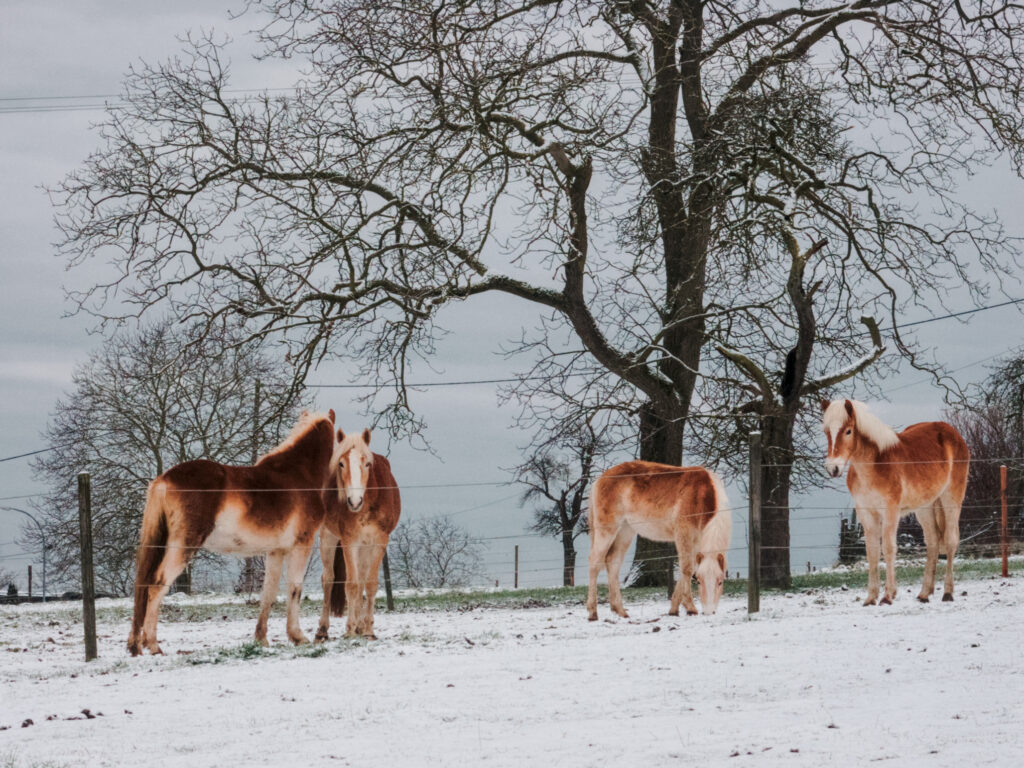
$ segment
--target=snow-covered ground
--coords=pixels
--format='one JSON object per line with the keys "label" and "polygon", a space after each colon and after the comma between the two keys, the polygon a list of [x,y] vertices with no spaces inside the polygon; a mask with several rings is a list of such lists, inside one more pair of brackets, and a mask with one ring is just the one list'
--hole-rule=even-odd
{"label": "snow-covered ground", "polygon": [[[82,663],[81,628],[71,606],[0,607],[0,729],[0,766],[444,766],[741,765],[843,766],[885,762],[901,766],[1018,765],[1024,734],[1024,578],[1016,577],[959,582],[955,603],[918,604],[913,598],[919,585],[903,584],[894,606],[862,608],[859,591],[828,590],[762,597],[762,613],[750,618],[741,599],[726,597],[716,617],[667,617],[665,600],[627,603],[632,618],[612,620],[604,602],[599,623],[587,623],[583,607],[379,613],[377,642],[335,640],[318,649],[286,646],[281,612],[272,617],[270,654],[247,658],[243,645],[252,634],[256,608],[226,606],[225,614],[187,623],[190,607],[208,617],[210,599],[177,599],[178,620],[160,622],[164,657],[127,658],[127,604],[101,600],[100,660]],[[302,624],[309,634],[315,629],[314,605],[305,604]]]}

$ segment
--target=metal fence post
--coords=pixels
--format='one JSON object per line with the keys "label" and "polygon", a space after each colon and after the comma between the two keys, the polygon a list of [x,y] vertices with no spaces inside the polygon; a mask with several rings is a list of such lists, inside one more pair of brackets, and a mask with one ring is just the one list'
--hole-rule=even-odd
{"label": "metal fence post", "polygon": [[1009,543],[1007,502],[1006,492],[1007,488],[1007,465],[1001,465],[1000,470],[1001,523],[1001,531],[1000,529],[1002,566],[1001,575],[1005,578],[1009,576],[1008,565]]}
{"label": "metal fence post", "polygon": [[91,521],[91,486],[89,473],[83,472],[78,475],[78,487],[81,565],[83,615],[85,654],[86,661],[94,660],[97,656],[97,647],[93,558],[93,547]]}
{"label": "metal fence post", "polygon": [[515,545],[514,552],[514,588],[518,590],[519,576],[519,545]]}
{"label": "metal fence post", "polygon": [[750,460],[749,499],[748,574],[748,613],[759,612],[760,588],[761,536],[761,486],[762,470],[761,447],[761,432],[750,432],[749,439]]}

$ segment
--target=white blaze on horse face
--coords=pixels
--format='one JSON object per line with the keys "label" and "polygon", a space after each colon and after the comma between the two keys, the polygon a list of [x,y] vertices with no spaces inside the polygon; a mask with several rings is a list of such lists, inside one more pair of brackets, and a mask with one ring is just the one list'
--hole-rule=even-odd
{"label": "white blaze on horse face", "polygon": [[348,454],[347,465],[348,481],[345,485],[346,498],[351,509],[357,511],[362,507],[365,491],[365,469],[361,454],[357,449],[353,448]]}

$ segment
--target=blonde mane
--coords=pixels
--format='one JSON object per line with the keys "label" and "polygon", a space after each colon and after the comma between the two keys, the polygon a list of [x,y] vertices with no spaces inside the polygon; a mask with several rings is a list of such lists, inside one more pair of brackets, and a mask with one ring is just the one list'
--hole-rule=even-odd
{"label": "blonde mane", "polygon": [[372,452],[369,447],[362,439],[362,430],[356,432],[346,433],[343,441],[335,441],[334,451],[332,457],[332,467],[336,465],[342,456],[354,449],[358,449],[365,454],[372,456]]}
{"label": "blonde mane", "polygon": [[293,447],[307,432],[311,428],[313,424],[320,420],[330,420],[330,416],[321,412],[315,412],[303,411],[298,421],[284,440],[277,446],[265,454],[259,457],[257,464],[270,457],[281,453]]}
{"label": "blonde mane", "polygon": [[[899,438],[896,432],[882,421],[869,410],[867,405],[860,401],[850,400],[853,406],[855,419],[858,432],[867,439],[875,444],[880,451],[884,451],[898,444]],[[825,412],[823,420],[825,430],[831,433],[834,439],[838,431],[847,420],[847,414],[845,408],[845,400],[838,399],[831,402]]]}
{"label": "blonde mane", "polygon": [[715,514],[702,530],[698,551],[707,557],[714,558],[719,554],[728,552],[731,535],[731,511],[722,480],[715,472],[707,470],[708,474],[712,481],[715,492]]}

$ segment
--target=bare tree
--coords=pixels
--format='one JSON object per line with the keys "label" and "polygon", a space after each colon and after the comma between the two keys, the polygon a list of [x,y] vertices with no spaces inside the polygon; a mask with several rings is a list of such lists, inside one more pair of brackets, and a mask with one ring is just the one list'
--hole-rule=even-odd
{"label": "bare tree", "polygon": [[[997,221],[974,215],[958,196],[956,178],[1004,152],[1018,173],[1024,156],[1024,73],[1016,48],[1024,33],[1024,12],[1017,4],[802,0],[790,3],[702,0],[497,0],[487,3],[264,0],[269,19],[262,31],[269,53],[305,58],[310,73],[291,98],[232,101],[219,45],[203,38],[180,60],[131,72],[123,99],[101,128],[105,144],[58,192],[64,252],[75,264],[101,253],[115,253],[116,275],[78,295],[80,306],[110,317],[120,311],[103,297],[115,290],[133,314],[158,304],[187,317],[245,317],[253,334],[280,332],[294,344],[299,377],[325,353],[351,357],[354,373],[397,389],[384,414],[398,434],[422,427],[409,408],[404,376],[412,362],[433,352],[438,311],[449,302],[500,291],[547,311],[541,337],[523,340],[545,378],[588,380],[587,392],[612,391],[631,407],[643,458],[679,465],[694,405],[705,350],[718,343],[743,353],[731,337],[732,319],[750,304],[732,289],[735,275],[758,273],[764,263],[723,246],[722,228],[737,203],[772,206],[750,188],[763,166],[785,161],[793,175],[790,195],[843,234],[836,273],[852,282],[869,274],[875,286],[854,294],[837,318],[852,335],[861,315],[889,319],[894,349],[916,366],[936,369],[894,325],[906,303],[941,303],[948,286],[966,284],[977,300],[987,287],[967,269],[972,262],[997,281],[1012,259]],[[768,133],[752,136],[749,117],[765,113],[763,99],[791,72],[817,72],[836,113],[854,125],[845,162],[825,176]],[[663,555],[660,548],[641,540],[636,553],[643,563]],[[666,577],[657,567],[646,574],[654,582]]]}
{"label": "bare tree", "polygon": [[576,434],[535,450],[528,460],[514,470],[516,482],[527,487],[522,497],[522,504],[533,504],[533,521],[529,529],[540,534],[559,537],[563,550],[563,586],[573,586],[576,560],[575,540],[578,536],[588,533],[586,500],[590,485],[610,449],[608,441],[589,424]]}
{"label": "bare tree", "polygon": [[946,417],[963,435],[971,452],[971,467],[961,520],[961,534],[964,540],[972,536],[977,544],[992,544],[998,541],[1001,512],[1000,495],[1000,465],[1007,465],[1007,501],[1011,536],[1018,539],[1024,536],[1024,442],[1024,388],[1021,383],[1024,378],[1024,356],[1018,350],[998,363],[989,377],[974,390],[967,405],[947,412]]}
{"label": "bare tree", "polygon": [[416,588],[425,587],[463,587],[469,585],[476,579],[482,576],[482,544],[447,516],[439,516],[412,521],[402,520],[391,536],[389,543],[389,560],[391,564],[392,577],[397,585]]}
{"label": "bare tree", "polygon": [[16,579],[13,573],[4,568],[0,567],[0,591],[7,591],[9,585],[15,585],[16,590]]}
{"label": "bare tree", "polygon": [[[56,405],[44,436],[51,449],[33,462],[33,472],[50,490],[36,506],[40,512],[56,580],[74,578],[79,560],[76,472],[87,471],[92,474],[92,499],[96,581],[105,591],[128,595],[134,581],[134,560],[147,482],[176,463],[204,457],[225,463],[248,463],[254,438],[264,451],[278,442],[291,426],[302,403],[302,393],[294,388],[291,372],[261,345],[229,331],[202,337],[168,320],[113,336],[73,373],[71,392]],[[253,421],[254,386],[261,380],[264,396],[257,421]],[[39,547],[38,532],[26,527],[23,539]]]}

